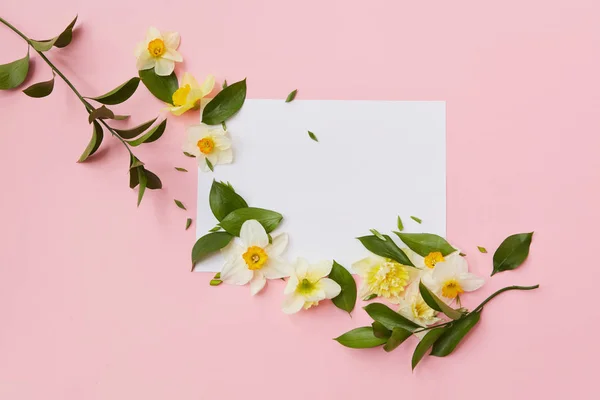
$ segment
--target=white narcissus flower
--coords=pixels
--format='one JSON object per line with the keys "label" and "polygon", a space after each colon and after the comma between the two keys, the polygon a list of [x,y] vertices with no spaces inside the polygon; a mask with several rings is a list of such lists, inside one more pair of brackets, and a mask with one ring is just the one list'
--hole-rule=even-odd
{"label": "white narcissus flower", "polygon": [[221,126],[208,126],[204,124],[198,125],[187,127],[187,136],[183,146],[183,151],[190,154],[194,155],[197,159],[199,167],[204,171],[209,171],[210,169],[207,164],[206,159],[214,166],[218,164],[227,164],[232,163],[233,157],[231,146],[231,141],[226,132]]}
{"label": "white narcissus flower", "polygon": [[355,272],[360,275],[362,279],[362,284],[358,294],[362,298],[373,294],[385,298],[394,304],[399,302],[409,284],[419,275],[419,270],[412,267],[403,265],[393,260],[374,255],[368,257],[353,264],[352,267]]}
{"label": "white narcissus flower", "polygon": [[215,80],[214,75],[209,75],[204,82],[200,85],[192,75],[186,72],[183,76],[179,88],[172,96],[172,102],[173,106],[169,106],[168,109],[173,114],[178,116],[191,109],[196,110],[200,108],[202,100],[213,91]]}
{"label": "white narcissus flower", "polygon": [[307,260],[303,258],[298,258],[294,267],[291,271],[290,277],[285,288],[284,293],[286,297],[282,305],[283,311],[287,314],[292,314],[301,310],[302,308],[307,309],[318,304],[321,300],[334,298],[340,294],[341,288],[339,284],[327,277],[331,272],[333,261],[322,261],[315,264],[309,264]]}
{"label": "white narcissus flower", "polygon": [[250,283],[251,294],[254,295],[262,290],[265,285],[267,279],[277,279],[289,276],[290,268],[286,262],[281,259],[281,255],[287,246],[288,240],[287,234],[281,234],[272,238],[272,242],[270,245],[268,236],[263,226],[257,220],[248,220],[242,225],[240,233],[241,245],[233,241],[222,251],[226,261],[221,273],[220,279],[227,284],[243,285]]}
{"label": "white narcissus flower", "polygon": [[167,32],[161,33],[156,27],[150,27],[147,32],[146,39],[138,44],[135,50],[135,55],[137,59],[136,66],[138,70],[145,70],[154,68],[156,74],[162,76],[169,76],[174,70],[174,63],[184,61],[177,49],[180,43],[180,35],[176,32]]}
{"label": "white narcissus flower", "polygon": [[468,272],[468,265],[466,259],[455,252],[445,258],[445,260],[438,262],[429,277],[431,283],[425,282],[428,286],[430,285],[434,292],[441,294],[444,298],[452,300],[463,293],[473,291],[481,287],[484,283],[483,279],[473,274]]}
{"label": "white narcissus flower", "polygon": [[419,281],[415,281],[408,287],[404,296],[399,303],[399,313],[414,322],[424,327],[432,325],[436,323],[441,319],[437,317],[437,312],[428,306],[421,296],[419,289]]}

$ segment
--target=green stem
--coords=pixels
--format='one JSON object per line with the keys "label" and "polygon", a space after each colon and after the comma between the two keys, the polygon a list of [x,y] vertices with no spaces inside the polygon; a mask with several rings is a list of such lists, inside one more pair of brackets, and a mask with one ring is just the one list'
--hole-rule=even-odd
{"label": "green stem", "polygon": [[497,291],[491,295],[480,304],[477,308],[473,310],[473,312],[477,312],[482,310],[485,305],[495,297],[500,294],[507,291],[514,290],[531,290],[539,288],[539,283],[538,285],[530,286],[511,286],[503,288]]}
{"label": "green stem", "polygon": [[455,322],[456,321],[452,320],[447,322],[433,326],[427,327],[414,331],[413,334],[441,327],[448,325],[449,325]]}

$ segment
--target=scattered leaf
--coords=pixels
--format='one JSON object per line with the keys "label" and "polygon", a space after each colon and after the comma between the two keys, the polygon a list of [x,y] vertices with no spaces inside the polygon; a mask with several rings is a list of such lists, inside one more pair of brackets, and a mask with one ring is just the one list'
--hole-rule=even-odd
{"label": "scattered leaf", "polygon": [[[126,139],[132,139],[145,131],[156,121],[158,117],[148,121],[147,121],[133,128],[129,129],[113,129],[121,138]],[[104,107],[106,106],[101,106]]]}
{"label": "scattered leaf", "polygon": [[451,319],[456,320],[462,318],[463,314],[459,311],[452,308],[440,299],[421,282],[419,282],[419,290],[422,297],[426,304],[432,309],[443,313]]}
{"label": "scattered leaf", "polygon": [[422,327],[398,313],[394,311],[384,304],[378,303],[373,303],[363,307],[372,319],[384,325],[386,328],[391,330],[396,327],[402,328],[412,332]]}
{"label": "scattered leaf", "polygon": [[407,233],[395,232],[406,246],[421,256],[425,257],[432,252],[441,252],[444,257],[456,251],[445,239],[435,234],[421,233]]}
{"label": "scattered leaf", "polygon": [[23,90],[24,93],[30,97],[37,98],[42,98],[47,96],[51,94],[53,90],[54,86],[54,79],[55,75],[53,74],[52,80],[41,82],[34,84]]}
{"label": "scattered leaf", "polygon": [[214,167],[212,163],[208,158],[207,156],[205,159],[206,164],[210,170],[214,172]]}
{"label": "scattered leaf", "polygon": [[351,348],[359,349],[364,348],[371,348],[383,345],[387,340],[387,339],[375,337],[371,326],[367,326],[354,329],[334,339],[335,340],[342,345]]}
{"label": "scattered leaf", "polygon": [[196,158],[196,156],[187,152],[183,152],[184,155],[191,158]]}
{"label": "scattered leaf", "polygon": [[170,104],[173,102],[172,97],[175,92],[179,87],[178,79],[174,72],[168,76],[160,76],[155,73],[154,68],[150,69],[139,71],[139,75],[142,82],[155,97],[164,102]]}
{"label": "scattered leaf", "polygon": [[416,347],[412,357],[412,369],[414,370],[416,366],[426,354],[436,341],[445,331],[445,327],[441,328],[435,328],[430,330],[421,340]]}
{"label": "scattered leaf", "polygon": [[89,98],[102,104],[109,105],[114,105],[122,103],[129,99],[133,95],[137,89],[141,78],[135,77],[129,80],[118,87],[101,96]]}
{"label": "scattered leaf", "polygon": [[375,254],[385,258],[389,258],[403,265],[415,267],[414,265],[406,255],[395,243],[388,235],[383,235],[385,241],[382,240],[375,236],[364,236],[358,238],[366,249]]}
{"label": "scattered leaf", "polygon": [[403,231],[404,229],[403,223],[399,215],[397,218],[397,226],[399,231]]}
{"label": "scattered leaf", "polygon": [[369,301],[374,299],[378,297],[377,294],[371,294],[369,295],[364,297],[363,300],[364,301]]}
{"label": "scattered leaf", "polygon": [[218,221],[222,221],[225,217],[233,211],[242,208],[247,208],[248,206],[247,202],[230,187],[227,184],[213,180],[209,196],[209,204],[212,212]]}
{"label": "scattered leaf", "polygon": [[230,213],[220,222],[220,226],[226,231],[235,236],[239,236],[241,227],[245,221],[254,219],[260,222],[268,233],[272,232],[280,223],[284,216],[276,212],[269,210],[258,208],[246,207],[248,208],[240,208],[235,210]]}
{"label": "scattered leaf", "polygon": [[180,167],[175,167],[176,170],[180,172],[188,172],[188,170],[184,168]]}
{"label": "scattered leaf", "polygon": [[160,124],[149,130],[145,134],[134,140],[127,142],[132,146],[138,146],[144,143],[150,143],[155,141],[159,139],[163,134],[166,128],[167,122],[167,118],[160,123]]}
{"label": "scattered leaf", "polygon": [[218,286],[223,283],[223,281],[219,279],[213,279],[209,282],[210,286]]}
{"label": "scattered leaf", "polygon": [[288,94],[287,98],[286,98],[285,102],[288,103],[294,100],[295,98],[297,93],[297,89],[294,90]]}
{"label": "scattered leaf", "polygon": [[223,83],[222,88],[223,89],[227,88],[228,84],[226,78]]}
{"label": "scattered leaf", "polygon": [[533,232],[512,235],[505,239],[493,255],[493,271],[491,275],[508,270],[514,270],[522,264],[528,256],[532,239]]}
{"label": "scattered leaf", "polygon": [[94,109],[90,112],[88,119],[88,121],[90,124],[97,119],[113,119],[115,115],[112,111],[103,105],[100,108]]}
{"label": "scattered leaf", "polygon": [[221,230],[222,228],[220,226],[216,226],[212,228],[207,232],[216,232]]}
{"label": "scattered leaf", "polygon": [[192,220],[191,218],[187,218],[186,223],[185,230],[187,231],[191,225],[192,224]]}
{"label": "scattered leaf", "polygon": [[203,236],[197,240],[193,248],[191,258],[192,264],[194,265],[202,259],[208,255],[221,249],[228,245],[233,238],[233,236],[226,232],[213,232]]}
{"label": "scattered leaf", "polygon": [[452,353],[456,347],[466,335],[480,320],[480,312],[476,312],[474,311],[465,317],[455,322],[445,330],[438,340],[434,342],[431,356],[444,357]]}
{"label": "scattered leaf", "polygon": [[422,220],[420,218],[413,216],[409,217],[414,220],[416,222],[420,224],[422,223]]}
{"label": "scattered leaf", "polygon": [[336,307],[350,313],[352,312],[355,306],[357,297],[357,288],[355,280],[348,271],[334,260],[331,272],[330,271],[329,278],[340,284],[341,290],[339,295],[332,299],[332,301]]}
{"label": "scattered leaf", "polygon": [[204,108],[202,116],[202,122],[208,125],[217,125],[228,119],[240,110],[245,100],[247,87],[246,86],[246,79],[242,80],[242,81],[229,85],[216,95]]}
{"label": "scattered leaf", "polygon": [[318,142],[318,139],[314,133],[310,131],[308,131],[308,134],[311,139],[317,142]]}
{"label": "scattered leaf", "polygon": [[80,157],[78,162],[83,162],[87,160],[87,158],[94,154],[100,146],[103,140],[103,131],[101,125],[97,121],[93,121],[93,130],[91,139],[83,153]]}
{"label": "scattered leaf", "polygon": [[372,233],[378,238],[383,241],[385,241],[386,240],[384,236],[379,232],[375,229],[370,229],[371,234]]}
{"label": "scattered leaf", "polygon": [[399,327],[394,327],[391,334],[383,348],[387,352],[391,352],[403,343],[406,339],[412,335],[411,332]]}
{"label": "scattered leaf", "polygon": [[29,68],[29,50],[27,54],[24,58],[12,62],[7,64],[0,65],[0,90],[4,90],[13,89],[21,85],[25,80],[28,74]]}
{"label": "scattered leaf", "polygon": [[186,210],[187,210],[184,204],[180,201],[176,199],[174,199],[175,204],[181,209]]}
{"label": "scattered leaf", "polygon": [[487,250],[486,248],[481,246],[477,246],[477,247],[480,252],[485,254],[489,252]]}

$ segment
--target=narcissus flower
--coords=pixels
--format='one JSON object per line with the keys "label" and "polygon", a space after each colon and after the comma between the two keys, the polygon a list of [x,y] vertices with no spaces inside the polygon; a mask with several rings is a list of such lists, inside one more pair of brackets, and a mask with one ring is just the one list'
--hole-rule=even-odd
{"label": "narcissus flower", "polygon": [[225,256],[226,262],[219,278],[226,283],[238,285],[243,285],[250,283],[251,294],[254,295],[263,289],[267,279],[277,279],[289,276],[290,266],[280,257],[287,246],[288,240],[287,234],[281,234],[272,238],[272,242],[270,245],[268,236],[263,226],[257,220],[248,220],[242,225],[240,233],[241,244],[232,241],[221,253]]}
{"label": "narcissus flower", "polygon": [[200,85],[192,75],[186,72],[183,76],[179,89],[172,95],[172,106],[167,107],[173,114],[178,116],[191,109],[197,110],[201,106],[201,102],[206,96],[212,92],[214,86],[215,80],[214,76],[209,75],[204,82]]}
{"label": "narcissus flower", "polygon": [[138,44],[135,51],[135,55],[137,59],[136,65],[138,70],[145,70],[154,68],[156,74],[162,76],[168,76],[173,72],[175,62],[179,62],[183,61],[182,56],[177,52],[180,42],[180,35],[176,32],[167,32],[161,33],[156,27],[150,27],[147,32],[146,39]]}
{"label": "narcissus flower", "polygon": [[327,277],[331,271],[332,267],[332,261],[324,261],[314,264],[309,264],[308,261],[302,258],[298,258],[292,270],[285,289],[284,293],[286,297],[282,305],[283,311],[288,314],[292,314],[301,310],[302,308],[307,309],[318,304],[321,300],[334,298],[340,294],[341,288],[339,284]]}
{"label": "narcissus flower", "polygon": [[481,287],[484,283],[483,279],[473,274],[468,272],[468,265],[466,259],[455,252],[448,256],[445,261],[438,262],[430,276],[432,283],[432,287],[434,291],[440,294],[447,299],[454,299],[464,292],[468,292],[473,291]]}
{"label": "narcissus flower", "polygon": [[204,124],[199,125],[191,126],[187,128],[187,136],[183,146],[183,151],[190,154],[194,155],[197,159],[199,167],[204,171],[210,170],[206,160],[210,161],[211,165],[224,164],[232,163],[233,157],[231,146],[231,141],[226,132],[221,126],[208,126]]}
{"label": "narcissus flower", "polygon": [[373,294],[387,299],[393,303],[398,303],[405,290],[418,274],[419,270],[415,268],[403,265],[393,260],[374,255],[372,255],[364,259],[353,264],[351,268],[362,277],[362,285],[358,295],[362,298]]}
{"label": "narcissus flower", "polygon": [[401,298],[399,304],[400,306],[399,311],[403,316],[422,326],[428,326],[434,324],[440,320],[437,316],[437,312],[427,305],[420,294],[419,287],[419,282],[415,280],[407,289],[403,298]]}

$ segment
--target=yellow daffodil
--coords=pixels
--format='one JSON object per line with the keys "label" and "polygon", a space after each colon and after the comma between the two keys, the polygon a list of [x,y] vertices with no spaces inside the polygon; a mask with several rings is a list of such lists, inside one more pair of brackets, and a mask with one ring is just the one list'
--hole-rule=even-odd
{"label": "yellow daffodil", "polygon": [[419,270],[415,268],[403,265],[393,260],[374,255],[372,255],[364,259],[353,264],[351,268],[362,277],[362,285],[358,295],[363,298],[373,294],[385,298],[394,304],[399,302],[409,284],[418,276]]}
{"label": "yellow daffodil", "polygon": [[178,53],[177,49],[180,43],[180,35],[176,32],[167,32],[161,33],[156,27],[150,27],[147,32],[146,39],[138,44],[135,50],[135,55],[137,59],[136,65],[138,70],[145,70],[154,68],[156,74],[162,76],[169,76],[174,70],[174,63],[183,61],[182,56]]}
{"label": "yellow daffodil", "polygon": [[437,312],[428,306],[423,299],[419,291],[419,281],[415,280],[407,289],[404,296],[400,300],[399,304],[400,306],[399,311],[403,316],[422,326],[429,326],[434,324],[440,320],[437,316]]}
{"label": "yellow daffodil", "polygon": [[284,292],[286,296],[282,306],[283,311],[288,314],[292,314],[301,310],[302,308],[307,309],[312,307],[318,305],[321,300],[334,298],[340,294],[341,288],[339,284],[327,277],[330,273],[333,265],[332,261],[324,261],[314,264],[309,264],[308,261],[302,258],[298,258],[297,262],[292,270]]}
{"label": "yellow daffodil", "polygon": [[197,110],[201,105],[202,100],[213,91],[215,80],[214,75],[209,75],[204,82],[200,85],[192,75],[186,72],[183,76],[179,89],[172,95],[172,104],[174,105],[168,107],[168,110],[175,115],[179,116],[189,110]]}
{"label": "yellow daffodil", "polygon": [[210,170],[207,159],[213,167],[219,164],[227,164],[232,163],[233,157],[231,146],[231,141],[226,132],[221,126],[210,126],[203,124],[187,127],[187,136],[183,146],[183,151],[196,157],[200,168],[204,171]]}

